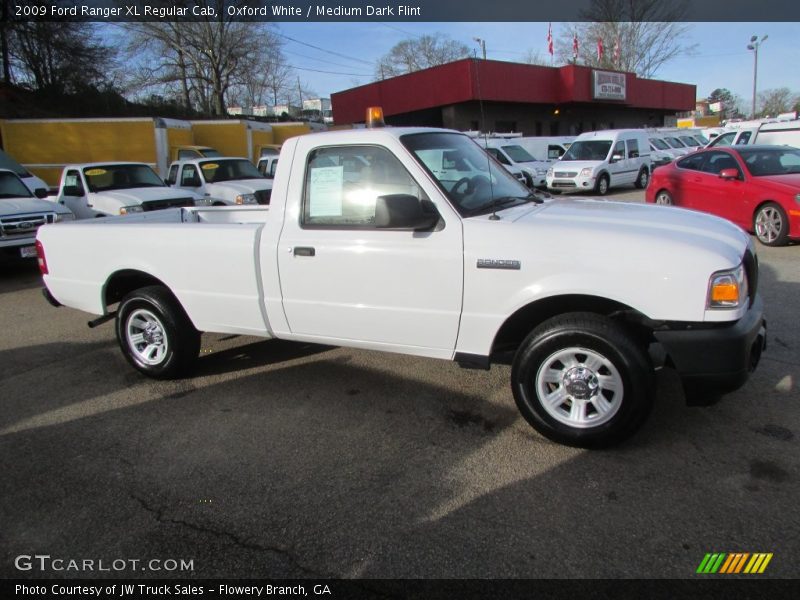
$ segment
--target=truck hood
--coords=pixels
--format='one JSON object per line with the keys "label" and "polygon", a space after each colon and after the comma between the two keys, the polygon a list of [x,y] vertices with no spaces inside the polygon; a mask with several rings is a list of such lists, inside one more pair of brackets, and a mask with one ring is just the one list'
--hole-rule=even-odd
{"label": "truck hood", "polygon": [[552,164],[547,168],[552,168],[554,172],[575,172],[577,176],[580,172],[582,168],[594,168],[604,163],[601,161],[565,161],[559,160]]}
{"label": "truck hood", "polygon": [[257,191],[272,190],[272,181],[261,179],[246,179],[244,180],[235,180],[216,183],[210,183],[206,184],[206,189],[209,194],[213,196],[225,193],[236,195],[243,194],[252,194]]}
{"label": "truck hood", "polygon": [[22,215],[32,213],[53,212],[61,214],[72,214],[68,209],[54,202],[36,198],[19,198],[17,199],[0,199],[0,216]]}
{"label": "truck hood", "polygon": [[[750,241],[749,235],[728,221],[703,213],[672,207],[586,199],[558,198],[539,205],[526,204],[499,211],[500,220],[492,221],[488,215],[464,219],[465,248],[468,248],[467,268],[474,267],[479,259],[521,262],[520,276],[527,282],[526,293],[548,295],[554,290],[564,294],[600,295],[623,303],[654,319],[685,319],[688,313],[697,321],[730,319],[731,315],[711,314],[705,307],[705,295],[710,277],[714,272],[734,268],[740,264]],[[514,305],[521,306],[531,300],[527,296]]]}
{"label": "truck hood", "polygon": [[196,193],[188,190],[165,187],[146,187],[144,188],[133,188],[122,190],[111,190],[91,193],[90,196],[101,196],[104,198],[118,202],[122,206],[138,205],[147,202],[151,201],[190,197],[194,199],[198,198]]}

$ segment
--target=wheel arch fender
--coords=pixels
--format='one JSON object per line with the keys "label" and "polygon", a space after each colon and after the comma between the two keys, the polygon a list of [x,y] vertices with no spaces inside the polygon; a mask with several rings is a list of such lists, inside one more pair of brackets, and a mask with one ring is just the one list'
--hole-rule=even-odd
{"label": "wheel arch fender", "polygon": [[170,286],[161,279],[151,274],[141,270],[132,268],[124,268],[116,271],[108,277],[101,290],[103,304],[106,308],[120,301],[127,295],[135,290],[150,286],[159,286],[164,288],[172,297],[196,327],[180,299],[173,291]]}

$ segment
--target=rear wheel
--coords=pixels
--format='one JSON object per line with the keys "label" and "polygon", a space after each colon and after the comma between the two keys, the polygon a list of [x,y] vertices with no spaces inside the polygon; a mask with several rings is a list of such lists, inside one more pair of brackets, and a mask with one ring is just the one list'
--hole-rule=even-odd
{"label": "rear wheel", "polygon": [[131,292],[121,302],[117,311],[116,332],[120,347],[127,360],[138,370],[151,377],[159,379],[170,379],[179,377],[191,367],[198,355],[200,347],[200,333],[196,330],[180,305],[168,290],[162,286],[149,286]]}
{"label": "rear wheel", "polygon": [[607,194],[610,187],[610,183],[609,178],[607,174],[602,174],[597,180],[595,188],[595,191],[598,195],[603,196]]}
{"label": "rear wheel", "polygon": [[666,190],[660,190],[655,197],[655,204],[662,205],[673,205],[673,199],[670,193]]}
{"label": "rear wheel", "polygon": [[647,187],[649,180],[649,173],[646,168],[642,168],[638,174],[637,179],[635,183],[635,187],[639,189],[643,189]]}
{"label": "rear wheel", "polygon": [[759,207],[754,216],[754,229],[756,236],[760,242],[768,246],[779,246],[783,245],[787,242],[789,230],[788,220],[785,212],[781,206],[773,202],[769,202]]}
{"label": "rear wheel", "polygon": [[643,423],[651,409],[654,395],[654,373],[647,354],[622,327],[607,317],[591,313],[570,313],[550,319],[539,326],[527,337],[517,352],[512,369],[512,389],[518,408],[529,424],[546,437],[557,442],[580,447],[596,448],[614,445],[632,435]]}

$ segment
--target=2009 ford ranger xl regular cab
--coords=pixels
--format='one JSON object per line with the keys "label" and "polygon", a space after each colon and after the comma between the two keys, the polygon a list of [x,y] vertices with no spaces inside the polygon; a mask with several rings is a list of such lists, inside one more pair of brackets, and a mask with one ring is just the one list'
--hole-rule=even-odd
{"label": "2009 ford ranger xl regular cab", "polygon": [[[760,358],[766,335],[754,246],[746,232],[719,218],[675,208],[577,199],[542,200],[517,181],[465,135],[441,129],[384,128],[312,134],[287,140],[282,148],[270,207],[180,208],[103,220],[42,227],[38,233],[39,258],[48,300],[116,320],[116,334],[123,353],[134,368],[154,378],[171,378],[184,373],[198,356],[201,332],[232,333],[379,350],[452,360],[468,367],[487,368],[493,362],[511,361],[511,386],[519,410],[534,428],[554,441],[586,447],[610,446],[633,433],[645,420],[654,398],[654,356],[679,372],[691,402],[741,387]],[[457,179],[440,162],[462,159],[476,170]]]}

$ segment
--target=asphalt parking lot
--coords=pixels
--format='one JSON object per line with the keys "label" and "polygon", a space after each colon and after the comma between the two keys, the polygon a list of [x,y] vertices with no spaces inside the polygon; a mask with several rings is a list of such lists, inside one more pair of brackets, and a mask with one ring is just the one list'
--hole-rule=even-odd
{"label": "asphalt parking lot", "polygon": [[[797,446],[800,433],[800,324],[796,311],[800,288],[800,245],[774,249],[758,246],[769,329],[767,352],[747,386],[710,408],[686,408],[675,373],[660,371],[658,404],[643,429],[624,446],[599,453],[563,447],[543,439],[519,417],[509,388],[509,367],[495,366],[489,372],[461,370],[457,365],[434,360],[231,336],[203,336],[203,354],[194,378],[173,382],[152,382],[130,369],[117,348],[111,324],[87,329],[88,315],[66,308],[53,309],[42,299],[36,264],[3,264],[0,279],[0,476],[1,482],[0,577],[184,576],[189,577],[642,577],[693,577],[706,552],[767,552],[775,554],[763,577],[795,577],[800,556],[800,453]],[[194,570],[182,572],[126,570],[108,573],[18,571],[14,557],[39,553],[68,559],[192,559]],[[627,190],[613,197],[636,201],[643,192]]]}

